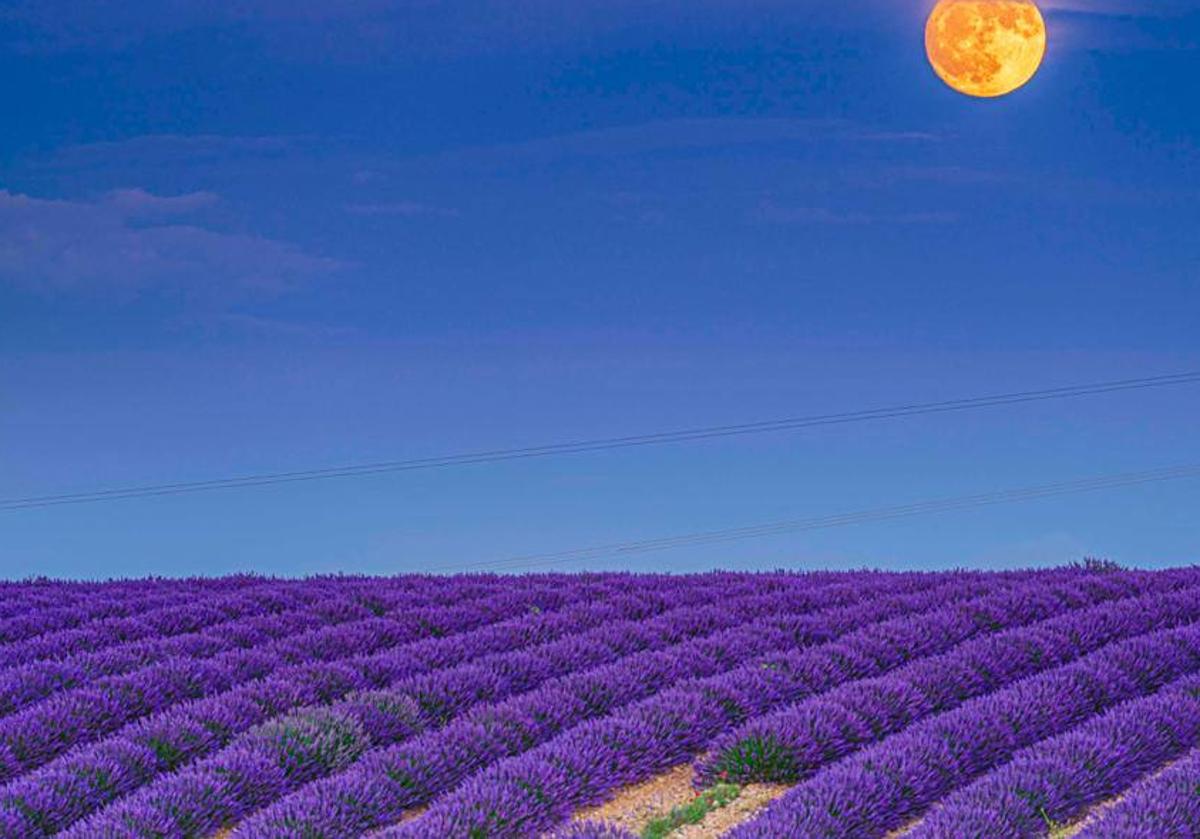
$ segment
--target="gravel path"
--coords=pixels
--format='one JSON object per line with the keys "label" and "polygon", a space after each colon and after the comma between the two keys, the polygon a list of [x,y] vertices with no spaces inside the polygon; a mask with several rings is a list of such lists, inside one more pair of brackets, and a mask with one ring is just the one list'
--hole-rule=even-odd
{"label": "gravel path", "polygon": [[[604,804],[581,811],[574,816],[576,821],[604,821],[637,834],[654,818],[665,815],[674,808],[688,803],[697,796],[692,784],[692,765],[688,762],[644,783],[628,787]],[[739,797],[726,806],[709,813],[701,823],[682,827],[671,834],[673,839],[714,839],[751,817],[790,788],[785,785],[754,784],[743,788]]]}

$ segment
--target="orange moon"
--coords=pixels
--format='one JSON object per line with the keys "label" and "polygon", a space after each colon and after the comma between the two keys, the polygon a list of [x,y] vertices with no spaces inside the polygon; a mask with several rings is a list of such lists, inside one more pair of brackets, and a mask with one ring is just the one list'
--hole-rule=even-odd
{"label": "orange moon", "polygon": [[1046,51],[1047,37],[1045,22],[1036,4],[1030,0],[939,0],[926,25],[926,48],[930,62],[940,78],[955,91],[974,97],[994,98],[1010,93],[1028,83],[1039,69]]}

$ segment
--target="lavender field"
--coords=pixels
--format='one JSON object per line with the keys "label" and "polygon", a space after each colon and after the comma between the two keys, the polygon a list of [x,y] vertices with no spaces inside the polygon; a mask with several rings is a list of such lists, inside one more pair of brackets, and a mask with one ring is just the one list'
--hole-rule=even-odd
{"label": "lavender field", "polygon": [[41,581],[0,584],[0,837],[410,837],[807,837],[954,839],[1034,836],[1155,838],[1200,836],[1200,696],[1200,568],[1144,573],[1092,565],[1016,573],[717,573],[684,577],[616,574],[444,577],[158,580],[90,584]]}

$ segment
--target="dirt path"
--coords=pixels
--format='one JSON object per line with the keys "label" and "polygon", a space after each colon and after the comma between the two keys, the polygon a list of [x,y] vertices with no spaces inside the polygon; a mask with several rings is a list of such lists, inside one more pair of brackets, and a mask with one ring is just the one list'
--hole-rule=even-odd
{"label": "dirt path", "polygon": [[916,819],[897,829],[887,834],[883,839],[899,839],[907,834],[921,824],[923,817]]}
{"label": "dirt path", "polygon": [[678,766],[664,774],[643,783],[628,787],[620,791],[606,803],[577,812],[575,821],[604,821],[637,833],[653,818],[670,811],[674,807],[686,803],[696,797],[692,784],[692,767],[689,762]]}
{"label": "dirt path", "polygon": [[[692,767],[689,763],[680,765],[653,779],[621,790],[608,802],[576,813],[575,821],[603,821],[639,834],[651,820],[667,814],[674,808],[689,803],[697,796],[692,784]],[[672,839],[714,839],[741,823],[748,820],[775,799],[788,790],[788,786],[755,784],[743,787],[739,797],[726,806],[708,813],[701,823],[682,827],[671,834]]]}
{"label": "dirt path", "polygon": [[[1047,834],[1047,839],[1073,839],[1086,827],[1097,819],[1105,812],[1124,798],[1122,794],[1101,802],[1088,810],[1081,818],[1070,824],[1055,828]],[[889,834],[885,839],[900,839],[922,822],[920,818]],[[1143,780],[1151,779],[1165,772],[1179,760],[1172,760],[1157,769],[1138,779],[1133,783],[1139,783]]]}
{"label": "dirt path", "polygon": [[[1080,833],[1086,827],[1096,820],[1106,811],[1121,801],[1127,793],[1122,794],[1102,802],[1093,807],[1078,821],[1055,830],[1050,833],[1048,839],[1072,839]],[[1170,761],[1149,773],[1135,780],[1131,785],[1154,779],[1168,770],[1184,758],[1181,757]]]}
{"label": "dirt path", "polygon": [[723,808],[712,811],[698,824],[685,826],[671,834],[671,839],[715,839],[757,815],[773,801],[789,790],[790,786],[782,785],[753,784],[743,788],[738,798]]}

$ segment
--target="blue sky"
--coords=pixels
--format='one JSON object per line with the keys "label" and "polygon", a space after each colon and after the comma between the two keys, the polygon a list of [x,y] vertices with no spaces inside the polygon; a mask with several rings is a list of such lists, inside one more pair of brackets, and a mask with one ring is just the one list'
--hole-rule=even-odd
{"label": "blue sky", "polygon": [[[9,118],[0,137],[0,498],[356,463],[835,411],[1200,369],[1200,0],[1042,2],[1051,34],[1048,60],[1030,86],[1000,101],[971,100],[947,90],[928,68],[921,43],[927,0],[849,0],[843,3],[605,0],[428,3],[411,0],[249,0],[245,2],[8,0],[0,4],[0,103]],[[1194,429],[1200,394],[1195,386],[1062,403],[561,459],[159,499],[0,513],[0,576],[414,570],[1200,461]],[[1148,566],[1196,561],[1198,482],[1178,482],[1010,507],[639,556],[635,568],[1013,565],[1070,561],[1090,552]]]}

